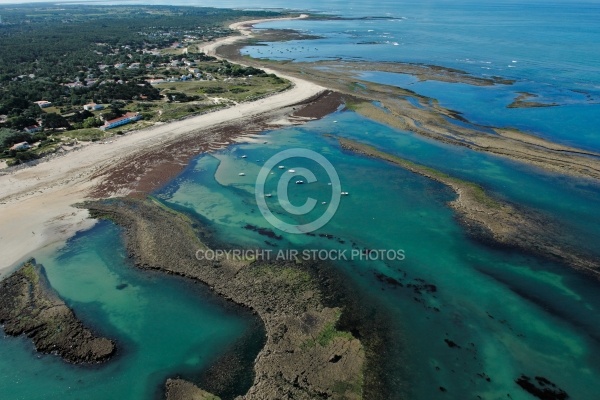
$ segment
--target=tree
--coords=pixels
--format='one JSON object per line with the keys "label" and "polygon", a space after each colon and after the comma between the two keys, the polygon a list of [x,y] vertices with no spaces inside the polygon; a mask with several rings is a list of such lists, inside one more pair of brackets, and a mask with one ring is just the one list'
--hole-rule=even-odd
{"label": "tree", "polygon": [[28,126],[35,125],[36,121],[32,118],[23,116],[16,116],[18,117],[13,117],[8,119],[7,124],[10,127],[16,130],[22,130],[26,127]]}
{"label": "tree", "polygon": [[62,116],[58,114],[54,113],[48,113],[44,115],[43,114],[42,119],[44,128],[54,129],[61,128],[69,128],[70,126],[69,122]]}
{"label": "tree", "polygon": [[83,122],[83,128],[92,128],[100,126],[102,123],[94,117],[87,117]]}
{"label": "tree", "polygon": [[0,129],[0,137],[2,141],[2,145],[4,148],[8,148],[17,143],[28,141],[28,142],[32,140],[32,138],[30,134],[24,132],[20,132],[9,129]]}

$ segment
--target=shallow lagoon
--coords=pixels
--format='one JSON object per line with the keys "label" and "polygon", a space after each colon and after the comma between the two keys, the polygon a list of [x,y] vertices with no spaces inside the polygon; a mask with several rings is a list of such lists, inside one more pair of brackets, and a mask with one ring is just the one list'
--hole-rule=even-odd
{"label": "shallow lagoon", "polygon": [[[513,383],[522,374],[547,376],[576,399],[595,398],[600,384],[598,365],[600,332],[598,283],[561,266],[551,264],[532,256],[484,246],[467,236],[445,204],[454,195],[441,185],[380,162],[341,152],[328,132],[363,141],[384,150],[481,184],[492,194],[540,211],[565,225],[564,234],[581,249],[596,253],[600,232],[598,184],[550,176],[534,168],[463,149],[456,149],[383,126],[346,112],[299,128],[272,132],[255,143],[238,145],[213,155],[200,157],[173,183],[157,194],[166,204],[201,215],[216,231],[219,239],[233,245],[281,248],[403,248],[407,260],[386,263],[361,261],[338,263],[337,267],[360,287],[361,295],[394,316],[388,322],[396,340],[390,346],[389,373],[399,394],[408,393],[410,399],[439,399],[441,386],[454,398],[494,398],[532,399]],[[325,37],[313,42],[280,43],[248,48],[245,53],[264,58],[268,49],[281,51],[280,57],[304,60],[335,58],[421,62],[463,69],[477,75],[499,75],[518,79],[515,87],[481,88],[425,82],[412,85],[407,77],[372,75],[367,78],[407,87],[462,112],[475,123],[513,125],[543,136],[594,150],[600,149],[597,128],[597,106],[576,89],[585,91],[597,103],[599,53],[591,51],[598,44],[597,2],[489,2],[380,2],[376,10],[368,3],[307,1],[302,7],[357,17],[372,15],[396,17],[388,21],[287,22],[266,24],[261,27],[295,28]],[[119,229],[106,222],[76,237],[64,249],[35,255],[46,267],[51,282],[84,321],[119,340],[121,355],[104,366],[85,368],[66,365],[54,356],[37,356],[26,338],[0,338],[0,391],[5,398],[117,398],[144,399],[156,395],[165,378],[179,373],[193,378],[251,329],[251,319],[235,313],[204,290],[167,276],[139,272],[127,264]],[[282,148],[309,147],[327,156],[338,169],[344,190],[350,191],[333,220],[320,231],[335,238],[284,235],[280,242],[243,228],[248,223],[269,228],[254,204],[253,179],[263,161]],[[541,94],[544,101],[558,101],[561,107],[531,110],[505,110],[518,89]],[[291,201],[301,202],[308,195],[325,201],[330,194],[325,184],[291,188]],[[373,273],[382,273],[405,284],[399,288],[382,282]],[[416,289],[420,279],[436,287],[435,292]],[[225,0],[213,6],[244,6],[244,1]],[[288,7],[288,2],[268,0],[263,6]],[[445,338],[461,347],[450,348]],[[314,44],[316,51],[300,49]],[[273,197],[271,205],[281,213]]]}
{"label": "shallow lagoon", "polygon": [[[600,306],[597,284],[563,266],[554,265],[529,255],[483,246],[466,234],[446,204],[454,194],[439,184],[381,162],[340,151],[334,139],[322,134],[364,135],[363,129],[378,130],[373,143],[386,145],[404,137],[402,133],[383,126],[372,125],[349,111],[302,127],[274,131],[252,143],[236,145],[224,151],[200,157],[174,182],[158,195],[167,205],[193,213],[212,222],[218,237],[233,245],[279,249],[403,249],[407,257],[404,261],[377,262],[360,260],[337,262],[336,266],[359,286],[366,300],[384,307],[394,318],[388,323],[395,336],[389,352],[399,358],[390,362],[392,376],[398,393],[408,393],[411,399],[430,399],[439,396],[441,386],[454,396],[497,398],[509,394],[514,398],[530,398],[514,382],[521,374],[548,377],[575,398],[590,398],[597,389],[599,370],[594,360],[599,354],[600,322],[597,311]],[[348,192],[331,222],[311,236],[274,232],[283,237],[280,241],[243,228],[247,223],[263,228],[272,228],[257,210],[254,194],[254,181],[263,162],[278,151],[300,146],[323,153],[333,164],[340,175],[343,190]],[[288,168],[312,167],[320,182],[307,185],[290,185],[289,192],[291,204],[300,205],[308,196],[322,201],[331,194],[326,175],[307,160],[293,159],[286,162],[286,170],[274,170],[271,188]],[[526,176],[511,163],[500,161],[495,173],[478,180],[491,186],[500,178],[518,183],[530,180],[548,189],[552,184],[544,174],[533,170]],[[413,136],[413,146],[419,146],[419,162],[436,165],[436,151],[451,151]],[[377,278],[376,273],[399,280],[404,286],[390,285]],[[285,213],[272,196],[269,200],[275,214],[284,218]],[[314,212],[296,219],[303,223],[320,214],[319,203]],[[507,198],[515,194],[498,186],[498,193]],[[444,170],[461,167],[460,163],[446,163]],[[419,289],[419,285],[435,285],[435,291]],[[533,199],[531,192],[523,191],[520,196]],[[466,166],[474,155],[465,153]],[[581,204],[594,200],[581,197]],[[408,152],[407,148],[398,146],[399,152]],[[488,160],[487,168],[492,168],[494,160]],[[450,347],[446,339],[460,347]],[[397,150],[390,146],[381,146],[389,150]]]}
{"label": "shallow lagoon", "polygon": [[[165,274],[139,271],[128,263],[124,248],[120,229],[108,222],[101,222],[92,229],[76,236],[62,249],[36,254],[36,261],[43,264],[51,284],[82,320],[102,334],[117,341],[118,355],[104,365],[78,366],[66,364],[56,356],[36,354],[30,339],[0,336],[0,391],[2,399],[149,399],[159,395],[167,378],[179,375],[197,380],[200,372],[214,362],[245,335],[249,335],[256,326],[252,317],[217,298],[205,288]],[[247,380],[241,383],[243,393],[249,386]],[[127,287],[118,289],[119,284]]]}

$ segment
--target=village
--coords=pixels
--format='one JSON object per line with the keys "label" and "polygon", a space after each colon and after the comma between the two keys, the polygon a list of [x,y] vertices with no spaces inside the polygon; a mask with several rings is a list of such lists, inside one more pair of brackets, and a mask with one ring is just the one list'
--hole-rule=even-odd
{"label": "village", "polygon": [[[167,122],[252,100],[287,89],[290,84],[282,79],[258,69],[236,65],[199,53],[190,53],[190,47],[198,47],[191,37],[186,47],[179,43],[173,43],[169,48],[152,50],[145,55],[162,61],[142,64],[138,62],[122,62],[112,65],[100,64],[90,69],[86,75],[62,84],[64,94],[56,99],[46,98],[32,102],[39,111],[34,119],[30,117],[20,126],[7,126],[9,115],[0,115],[0,129],[3,148],[0,157],[10,166],[67,150],[82,142],[99,142],[112,136],[147,127],[157,122]],[[74,95],[90,101],[82,105],[69,104],[64,101]],[[20,80],[36,79],[21,76]]]}
{"label": "village", "polygon": [[0,29],[0,43],[3,55],[0,59],[0,166],[11,166],[67,151],[83,143],[102,143],[114,136],[145,128],[154,124],[176,120],[256,99],[288,89],[291,83],[256,68],[237,65],[205,55],[201,50],[202,45],[232,32],[224,22],[234,19],[275,14],[261,11],[232,11],[216,14],[211,9],[176,7],[121,7],[117,14],[112,8],[108,13],[103,6],[92,7],[97,13],[88,14],[72,9],[66,18],[60,10],[43,5],[30,8],[3,7]]}

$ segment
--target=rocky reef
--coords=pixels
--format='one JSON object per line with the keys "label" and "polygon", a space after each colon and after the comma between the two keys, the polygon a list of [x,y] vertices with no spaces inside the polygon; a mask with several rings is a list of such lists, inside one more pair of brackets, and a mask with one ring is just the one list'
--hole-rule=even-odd
{"label": "rocky reef", "polygon": [[187,381],[180,379],[168,379],[165,386],[166,388],[166,400],[220,400],[220,397],[211,394],[197,387],[193,384]]}
{"label": "rocky reef", "polygon": [[86,328],[73,312],[50,286],[42,266],[36,264],[33,259],[26,263],[19,269],[0,283],[0,321],[7,335],[17,336],[24,334],[31,338],[38,352],[57,354],[66,361],[72,363],[97,363],[106,361],[115,353],[116,347],[114,342],[106,338],[96,336],[90,329]]}
{"label": "rocky reef", "polygon": [[[365,351],[361,342],[351,334],[336,328],[343,311],[340,307],[326,307],[322,292],[310,272],[310,266],[289,262],[262,261],[251,259],[233,259],[224,257],[214,260],[203,260],[196,258],[196,252],[208,250],[206,243],[208,235],[199,224],[187,216],[169,209],[153,200],[112,199],[85,204],[92,217],[110,219],[125,228],[127,250],[138,268],[157,270],[190,278],[204,283],[221,296],[238,304],[251,308],[263,321],[267,335],[266,345],[255,360],[255,376],[253,385],[241,399],[359,399],[363,397]],[[171,380],[166,389],[168,399],[189,390],[199,396],[192,386]]]}
{"label": "rocky reef", "polygon": [[457,198],[449,204],[457,213],[460,220],[468,230],[479,238],[495,244],[517,248],[572,267],[600,278],[600,265],[594,257],[578,253],[561,240],[560,228],[545,218],[530,211],[526,212],[509,203],[492,197],[479,185],[449,175],[442,172],[378,150],[374,147],[344,138],[339,138],[340,146],[346,150],[387,161],[397,166],[439,182],[449,187],[457,194]]}
{"label": "rocky reef", "polygon": [[[424,137],[450,144],[493,154],[535,166],[548,171],[578,177],[600,179],[600,153],[555,143],[530,133],[509,127],[480,125],[467,120],[461,113],[444,107],[435,99],[424,96],[405,88],[371,82],[362,78],[361,74],[366,71],[376,71],[406,74],[414,76],[421,81],[429,80],[478,86],[509,85],[514,82],[498,77],[480,78],[462,71],[438,66],[405,63],[334,60],[303,62],[294,62],[263,59],[257,60],[240,55],[240,50],[251,41],[263,41],[262,35],[268,35],[269,29],[253,33],[253,38],[221,46],[216,50],[217,54],[233,62],[239,62],[259,68],[268,67],[278,72],[313,82],[335,91],[347,99],[347,105],[349,109],[368,118],[401,130],[411,131]],[[508,108],[552,107],[559,104],[532,101],[539,95],[522,92]]]}

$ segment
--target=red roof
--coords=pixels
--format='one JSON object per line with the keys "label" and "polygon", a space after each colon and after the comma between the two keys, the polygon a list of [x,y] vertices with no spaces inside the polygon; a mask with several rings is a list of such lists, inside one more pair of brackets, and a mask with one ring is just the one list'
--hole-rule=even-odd
{"label": "red roof", "polygon": [[135,117],[138,115],[137,113],[129,112],[127,113],[121,117],[111,120],[105,122],[105,125],[108,125],[125,120],[130,118]]}

